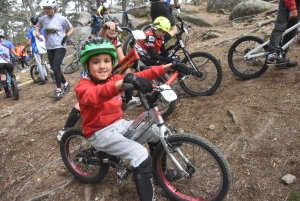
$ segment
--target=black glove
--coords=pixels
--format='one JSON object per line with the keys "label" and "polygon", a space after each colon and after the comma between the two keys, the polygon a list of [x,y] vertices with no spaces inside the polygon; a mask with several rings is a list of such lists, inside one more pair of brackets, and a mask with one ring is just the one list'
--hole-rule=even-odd
{"label": "black glove", "polygon": [[132,84],[139,90],[143,93],[152,92],[153,88],[152,83],[148,80],[145,78],[136,76],[135,74],[129,73],[127,74],[126,74],[123,80],[123,83],[130,83]]}
{"label": "black glove", "polygon": [[177,62],[173,62],[171,68],[172,69],[179,72],[180,73],[187,75],[190,75],[191,73],[191,69],[184,64]]}
{"label": "black glove", "polygon": [[64,45],[68,39],[68,35],[67,36],[66,34],[62,40],[61,45]]}

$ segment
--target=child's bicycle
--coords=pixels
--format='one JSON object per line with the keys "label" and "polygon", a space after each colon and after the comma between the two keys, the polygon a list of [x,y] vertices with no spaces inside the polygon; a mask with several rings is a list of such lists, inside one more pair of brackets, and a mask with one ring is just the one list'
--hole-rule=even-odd
{"label": "child's bicycle", "polygon": [[[192,96],[207,96],[213,94],[217,90],[221,83],[222,79],[222,68],[220,64],[216,58],[212,55],[208,53],[204,52],[194,52],[190,54],[186,49],[181,35],[186,34],[186,40],[188,40],[189,33],[189,29],[193,29],[191,25],[184,21],[176,14],[176,18],[181,22],[181,26],[177,25],[179,31],[176,35],[176,42],[170,46],[166,48],[166,52],[161,55],[168,53],[168,57],[172,57],[177,56],[176,54],[180,49],[186,57],[180,61],[185,64],[191,68],[193,73],[189,76],[179,75],[172,75],[172,82],[168,83],[170,84],[178,78],[178,82],[181,87],[184,91]],[[132,38],[127,38],[124,47],[123,51],[130,49],[128,46],[133,47]],[[145,25],[142,29],[147,30],[151,27],[153,28],[154,24],[149,25]]]}
{"label": "child's bicycle", "polygon": [[[269,67],[266,62],[267,61],[267,57],[269,53],[268,49],[269,40],[265,42],[265,41],[258,37],[254,36],[244,36],[233,43],[229,50],[228,55],[228,63],[230,68],[234,74],[244,79],[256,78],[262,75]],[[300,33],[296,33],[298,34],[294,37],[284,45],[279,45],[277,52],[279,58],[284,56],[284,51],[294,42],[295,42],[300,35]],[[296,29],[300,26],[300,22],[299,22],[285,31],[282,36],[283,36],[292,31]],[[279,63],[275,65],[280,65]]]}
{"label": "child's bicycle", "polygon": [[[40,77],[40,73],[36,63],[34,59],[34,64],[31,66],[30,71],[31,78],[33,79],[34,83],[37,83],[41,81]],[[45,61],[41,60],[41,63],[42,67],[44,70],[46,76],[49,77],[50,74],[51,79],[55,82],[56,82],[55,78],[54,73],[49,64]]]}
{"label": "child's bicycle", "polygon": [[[213,144],[201,137],[194,134],[173,134],[166,126],[159,110],[155,103],[158,97],[163,96],[169,101],[174,101],[177,97],[174,91],[168,85],[155,87],[152,93],[147,95],[149,110],[144,112],[137,117],[124,135],[130,134],[130,132],[143,132],[148,129],[152,129],[152,125],[156,124],[159,128],[160,143],[156,147],[152,157],[153,161],[153,168],[154,176],[158,183],[169,196],[176,200],[193,200],[220,201],[225,198],[229,190],[231,182],[231,175],[229,166],[225,158],[222,154]],[[84,183],[97,183],[104,179],[110,167],[120,169],[117,173],[118,183],[127,180],[129,174],[132,174],[132,169],[127,162],[119,158],[94,149],[82,133],[82,129],[74,127],[67,130],[61,139],[60,148],[61,155],[65,165],[72,174],[80,181]],[[174,181],[168,180],[164,173],[168,169],[178,169],[182,176],[182,179]],[[125,84],[122,89],[127,90],[133,89],[133,85],[129,84]],[[143,126],[137,126],[144,122]]]}
{"label": "child's bicycle", "polygon": [[[14,100],[18,100],[19,98],[19,90],[16,79],[11,77],[9,73],[5,70],[7,82],[10,93],[12,93],[12,97]],[[0,90],[1,90],[3,86],[2,87],[2,83],[0,86]],[[0,81],[1,83],[1,79]]]}

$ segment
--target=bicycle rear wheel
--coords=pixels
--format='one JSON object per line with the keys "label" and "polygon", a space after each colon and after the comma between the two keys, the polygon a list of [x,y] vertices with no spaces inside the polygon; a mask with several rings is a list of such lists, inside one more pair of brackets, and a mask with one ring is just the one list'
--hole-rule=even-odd
{"label": "bicycle rear wheel", "polygon": [[[166,177],[164,173],[166,169],[171,170],[177,169],[165,151],[164,147],[161,143],[156,147],[153,156],[153,162],[154,174],[159,184],[173,199],[181,201],[190,200],[221,201],[225,198],[229,190],[231,182],[231,176],[229,166],[226,160],[222,154],[213,144],[201,137],[191,134],[176,134],[166,138],[169,144],[169,149],[172,154],[180,165],[190,174],[190,178],[183,177],[178,180],[169,181]],[[185,162],[183,159],[184,156]]]}
{"label": "bicycle rear wheel", "polygon": [[41,82],[39,81],[41,80],[40,77],[39,71],[37,65],[32,65],[30,69],[30,75],[34,82],[35,83]]}
{"label": "bicycle rear wheel", "polygon": [[[157,100],[156,103],[164,119],[165,118],[166,118],[172,114],[176,106],[176,100],[171,102],[169,102],[162,97],[164,96],[160,96]],[[159,86],[159,85],[163,84],[170,78],[168,74],[165,74],[164,76],[157,78],[151,82],[155,83],[154,84]],[[140,99],[141,103],[145,109],[145,110],[149,110],[149,106],[147,100],[145,96],[145,94],[143,94],[139,91],[138,90],[138,95]]]}
{"label": "bicycle rear wheel", "polygon": [[[184,91],[192,96],[207,96],[213,94],[217,90],[221,83],[222,79],[222,68],[220,64],[215,57],[207,53],[203,52],[195,52],[189,55],[191,60],[195,63],[196,67],[200,72],[195,75],[190,75],[189,78],[179,82],[180,87],[181,86]],[[193,69],[191,63],[187,57],[186,57],[181,61],[189,67]]]}
{"label": "bicycle rear wheel", "polygon": [[95,183],[99,182],[104,179],[109,169],[109,165],[93,165],[90,161],[90,163],[84,160],[79,160],[79,158],[82,159],[82,158],[90,160],[98,160],[98,155],[94,153],[92,147],[86,138],[82,133],[82,129],[78,127],[72,127],[67,130],[64,134],[61,140],[60,147],[60,151],[62,159],[65,165],[68,169],[74,176],[75,178],[84,183]]}
{"label": "bicycle rear wheel", "polygon": [[11,78],[11,89],[13,93],[13,98],[14,100],[18,100],[19,98],[19,90],[17,84],[17,82],[15,78]]}
{"label": "bicycle rear wheel", "polygon": [[64,68],[64,73],[66,74],[70,74],[74,72],[79,68],[80,64],[79,60],[75,60],[73,61],[68,65]]}
{"label": "bicycle rear wheel", "polygon": [[[256,57],[250,59],[246,59],[244,58],[245,54],[246,54],[260,45],[264,43],[264,42],[261,38],[254,36],[246,36],[239,39],[233,43],[229,50],[228,55],[228,63],[231,70],[234,74],[241,78],[246,79],[256,78],[262,75],[268,68],[266,64],[266,56],[262,56]],[[259,53],[263,53],[267,51],[268,51],[268,47],[266,44],[260,51],[255,53],[255,54]]]}

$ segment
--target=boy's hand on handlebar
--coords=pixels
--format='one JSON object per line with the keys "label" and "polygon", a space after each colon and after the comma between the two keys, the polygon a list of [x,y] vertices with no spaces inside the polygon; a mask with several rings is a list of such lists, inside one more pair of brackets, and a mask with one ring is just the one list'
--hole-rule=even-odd
{"label": "boy's hand on handlebar", "polygon": [[172,69],[178,72],[186,75],[190,75],[191,73],[191,69],[184,64],[177,62],[172,62],[171,69]]}
{"label": "boy's hand on handlebar", "polygon": [[289,20],[296,18],[298,16],[298,12],[297,9],[295,9],[290,11],[289,12]]}
{"label": "boy's hand on handlebar", "polygon": [[129,74],[126,74],[123,80],[123,83],[130,83],[132,84],[139,90],[143,93],[152,92],[153,88],[152,83],[148,80],[145,78],[136,76],[136,75],[132,73],[127,73]]}

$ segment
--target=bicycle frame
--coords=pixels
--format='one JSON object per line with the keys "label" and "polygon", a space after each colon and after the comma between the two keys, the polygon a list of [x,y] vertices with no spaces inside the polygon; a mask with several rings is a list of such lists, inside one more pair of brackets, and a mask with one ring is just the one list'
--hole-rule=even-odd
{"label": "bicycle frame", "polygon": [[132,48],[130,52],[114,67],[113,72],[121,67],[121,68],[118,72],[117,74],[123,74],[130,66],[132,64],[137,60],[140,58],[136,50],[136,48]]}
{"label": "bicycle frame", "polygon": [[[129,134],[137,129],[143,133],[148,129],[150,129],[150,128],[155,132],[151,126],[155,124],[159,127],[159,131],[158,135],[163,146],[167,154],[171,159],[172,161],[180,171],[182,175],[188,178],[191,176],[183,169],[183,168],[175,158],[172,154],[169,149],[169,146],[173,150],[178,153],[178,154],[186,164],[192,166],[192,165],[180,150],[179,148],[174,149],[171,145],[166,142],[165,138],[167,137],[165,134],[166,130],[170,135],[172,134],[170,130],[165,126],[163,118],[158,107],[153,105],[149,110],[144,112],[137,117],[129,127],[127,132],[124,135],[125,137],[129,135]],[[147,96],[151,96],[151,100],[155,100],[157,95],[158,97],[160,93],[156,91],[153,91],[154,95],[152,94]],[[139,129],[138,126],[143,122],[145,123]],[[151,105],[150,102],[149,105]]]}
{"label": "bicycle frame", "polygon": [[[263,56],[267,56],[269,53],[270,52],[266,52],[258,53],[258,54],[256,53],[263,49],[263,47],[269,44],[270,42],[270,40],[269,40],[264,43],[260,45],[254,49],[248,52],[244,57],[245,60],[257,57]],[[297,40],[300,35],[300,33],[297,33],[293,38],[280,48],[283,51],[287,49],[293,42]],[[289,33],[300,26],[300,22],[298,22],[298,23],[286,30],[282,35],[282,37]]]}

